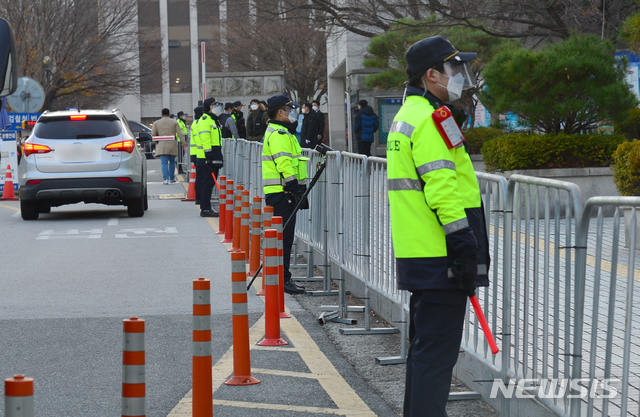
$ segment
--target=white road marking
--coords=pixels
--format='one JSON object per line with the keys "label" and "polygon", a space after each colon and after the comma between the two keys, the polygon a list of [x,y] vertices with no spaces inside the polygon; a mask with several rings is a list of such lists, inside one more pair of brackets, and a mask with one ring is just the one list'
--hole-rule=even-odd
{"label": "white road marking", "polygon": [[64,231],[44,230],[37,236],[36,240],[68,239],[100,239],[104,229],[94,229],[82,231],[78,229],[71,229]]}
{"label": "white road marking", "polygon": [[148,238],[171,237],[177,237],[177,227],[165,227],[164,229],[150,228],[142,228],[122,229],[118,231],[115,235],[116,238]]}

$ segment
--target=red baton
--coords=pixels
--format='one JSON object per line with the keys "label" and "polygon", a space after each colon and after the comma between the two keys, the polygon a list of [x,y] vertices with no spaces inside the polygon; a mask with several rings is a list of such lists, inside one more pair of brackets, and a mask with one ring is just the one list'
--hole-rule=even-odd
{"label": "red baton", "polygon": [[220,191],[220,187],[217,181],[215,174],[212,171],[212,176],[216,185],[216,186],[218,190],[219,193]]}
{"label": "red baton", "polygon": [[496,343],[482,310],[476,295],[469,298],[473,306],[475,313],[479,320],[483,331],[493,354],[498,354],[499,350]]}

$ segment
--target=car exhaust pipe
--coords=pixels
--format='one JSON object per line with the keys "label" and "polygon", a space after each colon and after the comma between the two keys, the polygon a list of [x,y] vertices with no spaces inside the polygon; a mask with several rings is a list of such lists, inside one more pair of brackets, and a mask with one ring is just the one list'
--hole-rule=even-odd
{"label": "car exhaust pipe", "polygon": [[120,194],[119,190],[107,190],[105,193],[105,197],[110,198],[117,198],[121,195]]}

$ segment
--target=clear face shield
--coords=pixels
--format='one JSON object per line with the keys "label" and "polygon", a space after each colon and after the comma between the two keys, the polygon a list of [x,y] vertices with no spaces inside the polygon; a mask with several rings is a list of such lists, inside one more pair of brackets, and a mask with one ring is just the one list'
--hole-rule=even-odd
{"label": "clear face shield", "polygon": [[445,75],[452,79],[460,80],[457,82],[462,84],[462,90],[465,90],[476,87],[476,80],[469,61],[458,61],[454,58],[444,64],[444,69]]}
{"label": "clear face shield", "polygon": [[218,116],[223,113],[223,103],[219,102],[217,102],[211,105],[211,111],[214,115]]}
{"label": "clear face shield", "polygon": [[449,96],[447,102],[450,103],[461,98],[462,91],[475,87],[476,85],[475,77],[469,62],[455,60],[456,59],[444,63],[444,75],[449,79],[447,85],[438,84],[447,90]]}

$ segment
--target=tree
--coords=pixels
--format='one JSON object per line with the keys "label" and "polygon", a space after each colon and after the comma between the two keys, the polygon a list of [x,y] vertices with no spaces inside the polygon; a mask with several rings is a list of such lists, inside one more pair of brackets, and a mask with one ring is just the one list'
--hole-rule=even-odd
{"label": "tree", "polygon": [[[53,110],[80,105],[84,107],[101,107],[126,94],[137,93],[141,75],[157,72],[160,73],[161,65],[160,61],[144,59],[139,52],[136,0],[21,0],[0,3],[0,14],[9,20],[14,28],[19,66],[19,75],[32,77],[43,85],[48,102]],[[133,59],[141,62],[140,66],[131,64]]]}
{"label": "tree", "polygon": [[[366,83],[368,87],[390,88],[403,88],[407,78],[405,71],[406,63],[404,55],[410,45],[426,37],[440,34],[446,37],[459,51],[472,51],[478,53],[478,57],[471,62],[476,78],[476,88],[465,91],[462,98],[455,105],[471,116],[469,127],[473,127],[474,123],[475,108],[477,104],[477,92],[482,90],[483,80],[481,75],[486,63],[499,51],[507,47],[519,47],[520,45],[518,41],[491,36],[480,30],[465,27],[445,28],[435,31],[425,31],[423,22],[404,19],[392,25],[390,31],[372,38],[369,44],[368,52],[370,56],[363,62],[365,67],[382,69],[382,71],[367,77]],[[432,17],[426,20],[430,23],[437,22],[437,17]]]}
{"label": "tree", "polygon": [[[604,37],[608,39],[615,38],[622,21],[628,16],[640,9],[640,5],[630,0],[465,0],[346,0],[342,1],[320,0],[310,0],[305,4],[300,4],[293,0],[283,0],[286,6],[284,10],[303,9],[319,12],[327,19],[327,23],[367,37],[373,37],[378,34],[389,31],[394,23],[400,22],[404,18],[410,18],[419,22],[419,27],[429,30],[437,30],[445,26],[466,26],[483,31],[490,35],[509,38],[517,38],[535,44],[543,40],[568,38],[572,31],[601,35],[604,27]],[[441,18],[437,21],[431,21],[426,18],[435,14]]]}
{"label": "tree", "polygon": [[[640,50],[640,10],[627,18],[623,23],[620,30],[620,34],[621,38],[625,40],[634,51],[637,52]],[[640,4],[640,1],[637,2]]]}
{"label": "tree", "polygon": [[[211,7],[204,8],[209,13],[206,18],[214,22],[218,21],[222,32],[213,33],[213,39],[207,48],[207,64],[214,68],[224,68],[220,63],[226,58],[228,71],[267,71],[284,70],[285,91],[292,99],[302,102],[320,98],[326,93],[327,85],[326,39],[328,35],[321,25],[325,22],[303,9],[281,13],[281,5],[276,0],[260,0],[252,9],[248,2],[227,2],[226,21],[219,21],[219,0],[205,0],[211,3]],[[217,55],[214,51],[224,51]]]}
{"label": "tree", "polygon": [[599,122],[606,120],[618,121],[626,111],[637,105],[637,100],[625,82],[625,63],[615,60],[613,42],[601,39],[596,36],[575,34],[567,40],[535,51],[521,48],[509,48],[498,54],[486,67],[483,74],[487,88],[481,95],[481,100],[492,112],[501,113],[513,112],[519,117],[520,122],[535,130],[551,133],[577,133],[582,130],[596,128]]}

